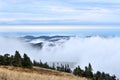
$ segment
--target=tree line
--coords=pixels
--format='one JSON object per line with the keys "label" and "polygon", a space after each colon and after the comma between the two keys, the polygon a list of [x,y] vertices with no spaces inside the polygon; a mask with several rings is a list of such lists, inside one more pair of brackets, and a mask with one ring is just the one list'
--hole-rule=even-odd
{"label": "tree line", "polygon": [[15,53],[15,55],[6,54],[2,55],[4,56],[0,55],[0,65],[4,65],[8,66],[6,65],[18,67],[28,68],[32,68],[32,62],[28,56],[26,55],[28,54],[24,54],[22,58],[20,54],[17,50]]}
{"label": "tree line", "polygon": [[81,69],[80,66],[77,66],[75,69],[71,70],[70,66],[68,64],[62,65],[64,64],[58,65],[57,66],[53,63],[52,67],[51,65],[50,67],[47,62],[44,63],[40,60],[39,62],[34,60],[33,61],[32,63],[31,59],[27,56],[28,55],[24,53],[23,57],[22,58],[19,52],[20,51],[16,51],[14,55],[13,55],[8,54],[0,55],[0,65],[12,66],[26,68],[32,68],[34,66],[45,68],[59,71],[63,72],[72,73],[76,76],[83,77],[85,77],[91,80],[118,80],[115,75],[112,75],[112,76],[108,73],[98,71],[95,73],[93,73],[92,65],[89,63],[88,66],[85,66],[85,69]]}
{"label": "tree line", "polygon": [[70,65],[65,64],[64,66],[63,64],[55,66],[57,65],[54,64],[54,62],[52,66],[48,66],[50,65],[46,62],[44,63],[40,60],[39,62],[34,60],[33,62],[33,66],[36,66],[49,69],[55,70],[63,72],[71,73],[72,71],[69,66]]}
{"label": "tree line", "polygon": [[117,79],[115,75],[112,75],[112,76],[108,73],[98,71],[95,73],[93,73],[93,70],[91,65],[90,62],[88,66],[87,67],[86,65],[84,70],[79,67],[81,66],[76,67],[73,71],[73,74],[77,76],[84,77],[85,77],[91,80],[120,80],[118,79]]}

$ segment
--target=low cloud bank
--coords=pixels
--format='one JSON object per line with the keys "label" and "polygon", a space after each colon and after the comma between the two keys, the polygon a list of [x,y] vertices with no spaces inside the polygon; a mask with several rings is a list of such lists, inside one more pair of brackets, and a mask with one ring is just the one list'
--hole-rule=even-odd
{"label": "low cloud bank", "polygon": [[104,37],[91,37],[87,38],[73,37],[70,39],[66,41],[62,44],[57,44],[56,42],[56,46],[53,47],[47,46],[47,43],[45,43],[42,49],[42,50],[35,49],[29,46],[28,43],[25,42],[15,38],[12,38],[0,37],[0,53],[2,54],[7,53],[14,54],[15,50],[21,51],[20,52],[21,54],[26,53],[32,58],[30,59],[34,59],[38,60],[41,59],[42,61],[53,62],[74,62],[78,63],[75,65],[80,65],[82,68],[90,63],[92,64],[94,71],[98,71],[96,70],[107,72],[112,74],[116,74],[119,78],[120,71],[119,73],[120,59],[120,37],[102,38]]}

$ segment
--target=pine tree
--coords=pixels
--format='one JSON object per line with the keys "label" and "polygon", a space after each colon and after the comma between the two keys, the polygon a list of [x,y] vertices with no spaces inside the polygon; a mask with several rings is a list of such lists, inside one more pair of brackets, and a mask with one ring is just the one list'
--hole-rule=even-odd
{"label": "pine tree", "polygon": [[55,69],[55,64],[54,62],[51,69],[55,70],[56,68]]}
{"label": "pine tree", "polygon": [[2,55],[0,55],[0,65],[4,65],[4,60]]}
{"label": "pine tree", "polygon": [[10,54],[4,54],[3,58],[4,62],[4,65],[10,65]]}
{"label": "pine tree", "polygon": [[64,65],[61,64],[60,69],[60,71],[65,72],[65,68]]}
{"label": "pine tree", "polygon": [[69,66],[68,64],[66,65],[65,66],[65,72],[71,73],[72,71]]}
{"label": "pine tree", "polygon": [[116,80],[116,76],[114,74],[112,77],[112,80]]}
{"label": "pine tree", "polygon": [[85,70],[85,77],[92,78],[93,76],[92,67],[90,63],[89,62],[88,68],[86,65]]}
{"label": "pine tree", "polygon": [[11,55],[10,60],[10,65],[12,66],[14,61],[14,57],[15,56]]}
{"label": "pine tree", "polygon": [[32,68],[32,63],[30,59],[27,55],[28,54],[24,54],[23,56],[22,63],[23,67],[26,68]]}
{"label": "pine tree", "polygon": [[88,70],[92,72],[93,69],[92,68],[91,64],[89,62],[88,69]]}
{"label": "pine tree", "polygon": [[40,59],[39,66],[40,67],[44,67],[44,65],[42,61]]}
{"label": "pine tree", "polygon": [[94,76],[95,80],[101,80],[101,74],[103,74],[99,71],[97,71],[97,72]]}
{"label": "pine tree", "polygon": [[46,62],[43,64],[43,68],[50,68],[47,62]]}
{"label": "pine tree", "polygon": [[22,67],[22,59],[20,54],[17,50],[15,53],[14,59],[12,64],[14,65],[12,66]]}
{"label": "pine tree", "polygon": [[82,71],[79,65],[78,67],[77,67],[73,70],[73,74],[77,76],[82,76]]}

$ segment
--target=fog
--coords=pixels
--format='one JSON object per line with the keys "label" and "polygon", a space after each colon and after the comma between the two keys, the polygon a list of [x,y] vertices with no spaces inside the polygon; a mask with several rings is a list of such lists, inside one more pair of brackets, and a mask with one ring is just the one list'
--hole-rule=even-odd
{"label": "fog", "polygon": [[41,59],[42,61],[53,62],[76,62],[76,65],[74,66],[80,65],[83,69],[84,67],[85,66],[89,64],[87,63],[91,63],[93,67],[95,73],[97,70],[106,72],[108,73],[117,75],[120,79],[119,73],[120,74],[119,70],[120,62],[120,37],[112,37],[108,38],[100,37],[99,36],[97,37],[82,38],[78,37],[70,37],[72,38],[68,40],[61,44],[59,43],[58,45],[56,42],[56,46],[52,47],[46,45],[49,44],[46,42],[41,50],[36,49],[29,46],[28,43],[27,43],[16,38],[12,38],[0,37],[0,53],[2,54],[7,53],[14,54],[14,53],[17,49],[23,56],[23,53],[27,53],[29,57],[33,60],[34,59],[38,60]]}

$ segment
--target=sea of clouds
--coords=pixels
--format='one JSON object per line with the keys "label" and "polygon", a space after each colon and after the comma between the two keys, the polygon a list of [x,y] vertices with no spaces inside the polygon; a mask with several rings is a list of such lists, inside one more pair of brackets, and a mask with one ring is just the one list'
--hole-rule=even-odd
{"label": "sea of clouds", "polygon": [[82,69],[83,68],[89,64],[87,63],[91,63],[93,67],[95,73],[97,70],[106,72],[108,73],[117,75],[119,77],[120,71],[119,73],[120,59],[120,37],[110,37],[104,38],[106,37],[93,36],[95,37],[89,37],[85,38],[81,37],[72,37],[68,40],[61,44],[57,44],[56,42],[56,46],[52,47],[51,47],[47,45],[49,43],[45,43],[42,49],[36,49],[30,46],[29,45],[29,44],[23,41],[18,39],[19,38],[7,37],[0,37],[0,54],[6,54],[4,53],[14,54],[17,49],[21,54],[22,55],[25,53],[27,53],[30,58],[32,59],[45,61],[50,62],[74,62],[77,64],[74,66],[80,65]]}

